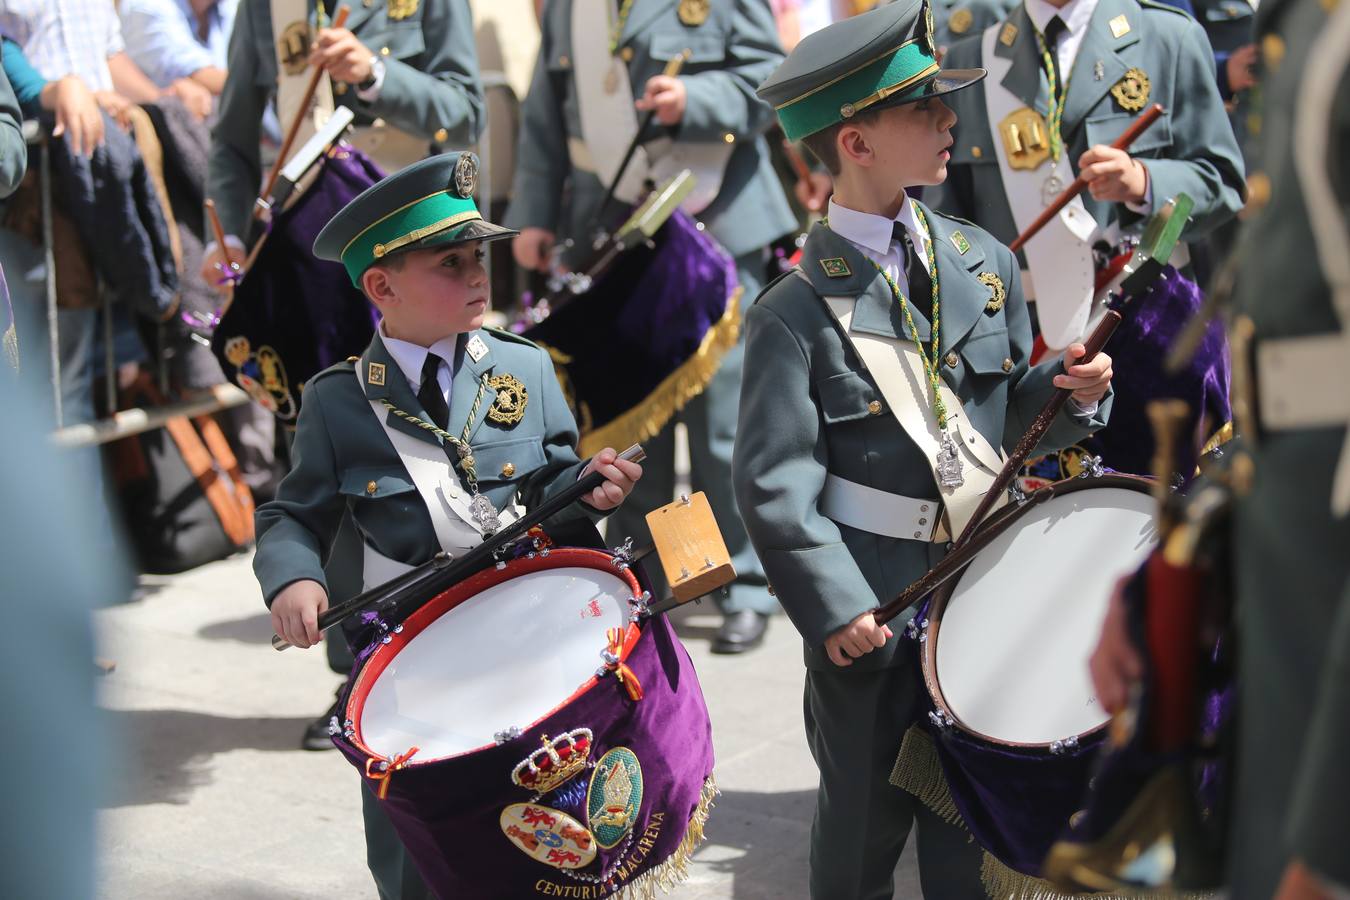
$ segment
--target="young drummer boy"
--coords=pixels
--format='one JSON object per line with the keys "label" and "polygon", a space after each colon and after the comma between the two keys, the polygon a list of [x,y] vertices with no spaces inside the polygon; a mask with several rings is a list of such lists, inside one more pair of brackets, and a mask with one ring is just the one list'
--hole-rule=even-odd
{"label": "young drummer boy", "polygon": [[[322,565],[346,508],[364,539],[364,582],[369,588],[445,550],[454,557],[595,468],[608,479],[582,502],[559,515],[556,526],[594,517],[621,504],[642,472],[607,447],[584,467],[575,454],[576,428],[546,352],[517,336],[481,327],[491,296],[481,245],[516,233],[482,219],[473,201],[478,162],[471,153],[450,153],[419,162],[369,188],[339,212],[317,237],[313,252],[322,259],[340,260],[383,317],[362,357],[328,368],[306,384],[293,447],[293,469],[280,484],[276,499],[258,508],[255,569],[277,633],[299,648],[319,641],[318,620],[328,604]],[[400,860],[378,867],[372,852],[372,870],[383,897],[407,896],[415,874]],[[368,847],[393,839],[387,821],[364,790]]]}
{"label": "young drummer boy", "polygon": [[872,611],[930,568],[964,524],[1001,464],[999,448],[1013,446],[1056,387],[1073,388],[1072,399],[1046,436],[1047,446],[1068,443],[1103,425],[1110,405],[1111,359],[1103,354],[1080,366],[1081,345],[1069,347],[1064,360],[1029,368],[1032,333],[1013,254],[982,230],[938,214],[906,196],[905,188],[942,182],[955,117],[940,97],[983,78],[983,70],[941,70],[935,58],[929,9],[925,0],[903,0],[807,36],[759,91],[775,108],[789,138],[803,141],[832,172],[836,189],[825,219],[809,232],[800,268],[770,285],[747,314],[747,354],[734,471],[738,503],[776,595],[806,641],[805,730],[821,776],[810,846],[810,889],[812,898],[891,897],[894,868],[914,821],[920,828],[919,863],[926,897],[982,897],[979,848],[888,780],[905,731],[923,711],[923,687],[914,669],[911,646],[875,620]]}

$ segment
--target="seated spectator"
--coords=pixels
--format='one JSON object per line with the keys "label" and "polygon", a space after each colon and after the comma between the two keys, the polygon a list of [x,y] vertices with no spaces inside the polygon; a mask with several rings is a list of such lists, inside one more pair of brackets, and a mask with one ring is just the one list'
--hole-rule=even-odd
{"label": "seated spectator", "polygon": [[189,110],[203,120],[211,114],[213,98],[223,91],[226,77],[228,43],[233,26],[238,0],[122,0],[118,8],[126,50],[131,59],[158,87],[182,100]]}

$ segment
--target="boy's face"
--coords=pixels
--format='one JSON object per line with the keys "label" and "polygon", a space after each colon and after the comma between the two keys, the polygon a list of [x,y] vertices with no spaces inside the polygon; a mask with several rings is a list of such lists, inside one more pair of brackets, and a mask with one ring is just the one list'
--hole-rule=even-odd
{"label": "boy's face", "polygon": [[372,297],[386,320],[392,336],[406,335],[406,339],[427,345],[449,335],[471,331],[481,326],[490,300],[489,278],[484,263],[485,254],[480,240],[467,243],[409,251],[404,254],[401,265],[380,267],[386,283]]}
{"label": "boy's face", "polygon": [[902,187],[939,184],[945,181],[950,147],[953,141],[950,131],[958,117],[938,97],[884,109],[874,122],[859,126],[873,153],[872,165],[878,172],[892,174]]}

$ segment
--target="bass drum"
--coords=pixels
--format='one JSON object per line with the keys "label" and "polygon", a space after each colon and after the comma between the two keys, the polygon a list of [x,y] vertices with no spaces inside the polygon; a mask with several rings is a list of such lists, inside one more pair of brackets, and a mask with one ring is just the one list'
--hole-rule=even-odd
{"label": "bass drum", "polygon": [[340,263],[316,258],[312,250],[314,238],[341,208],[384,176],[378,167],[360,151],[340,143],[325,156],[316,178],[300,198],[276,216],[243,280],[238,284],[213,333],[210,345],[225,375],[285,423],[293,425],[299,411],[304,384],[319,371],[366,350],[379,316]]}
{"label": "bass drum", "polygon": [[699,840],[715,793],[710,722],[693,666],[664,617],[640,618],[645,596],[633,570],[604,551],[568,548],[541,552],[479,572],[434,598],[385,635],[361,662],[343,702],[344,720],[334,742],[370,783],[429,887],[441,898],[602,897],[632,895],[678,880]]}

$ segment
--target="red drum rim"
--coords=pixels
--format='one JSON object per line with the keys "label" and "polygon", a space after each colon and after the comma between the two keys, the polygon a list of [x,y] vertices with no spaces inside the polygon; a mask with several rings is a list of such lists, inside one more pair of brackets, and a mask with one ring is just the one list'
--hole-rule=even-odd
{"label": "red drum rim", "polygon": [[[393,659],[416,637],[444,614],[485,590],[526,574],[557,568],[576,567],[602,570],[618,578],[628,586],[635,602],[643,591],[632,570],[615,566],[615,557],[608,552],[586,548],[561,548],[543,551],[482,570],[432,598],[404,620],[400,631],[388,633],[389,643],[382,643],[372,652],[356,675],[344,708],[344,721],[351,721],[353,731],[347,741],[371,760],[384,760],[389,758],[370,749],[364,742],[361,731],[361,713],[372,687]],[[496,745],[488,743],[479,747],[446,756],[423,759],[407,759],[400,763],[399,768],[414,768],[438,763],[482,751]],[[540,721],[554,714],[590,690],[599,680],[593,676],[573,693],[541,716]],[[627,659],[641,634],[639,624],[629,623],[619,655],[621,661]]]}
{"label": "red drum rim", "polygon": [[[985,742],[998,746],[1034,750],[1048,750],[1050,743],[1013,742],[987,735],[971,727],[958,716],[948,703],[936,676],[936,653],[942,616],[960,579],[960,575],[950,579],[933,592],[926,618],[929,622],[920,660],[925,687],[935,707],[960,730]],[[1114,488],[1152,494],[1155,484],[1155,479],[1120,473],[1110,473],[1097,476],[1064,479],[1042,487],[1028,495],[1028,501],[1019,505],[1007,505],[989,518],[977,530],[976,535],[993,538],[1003,533],[1036,506],[1035,498],[1046,500],[1094,488]],[[1110,722],[1075,735],[1080,744],[1086,739],[1104,731]]]}

